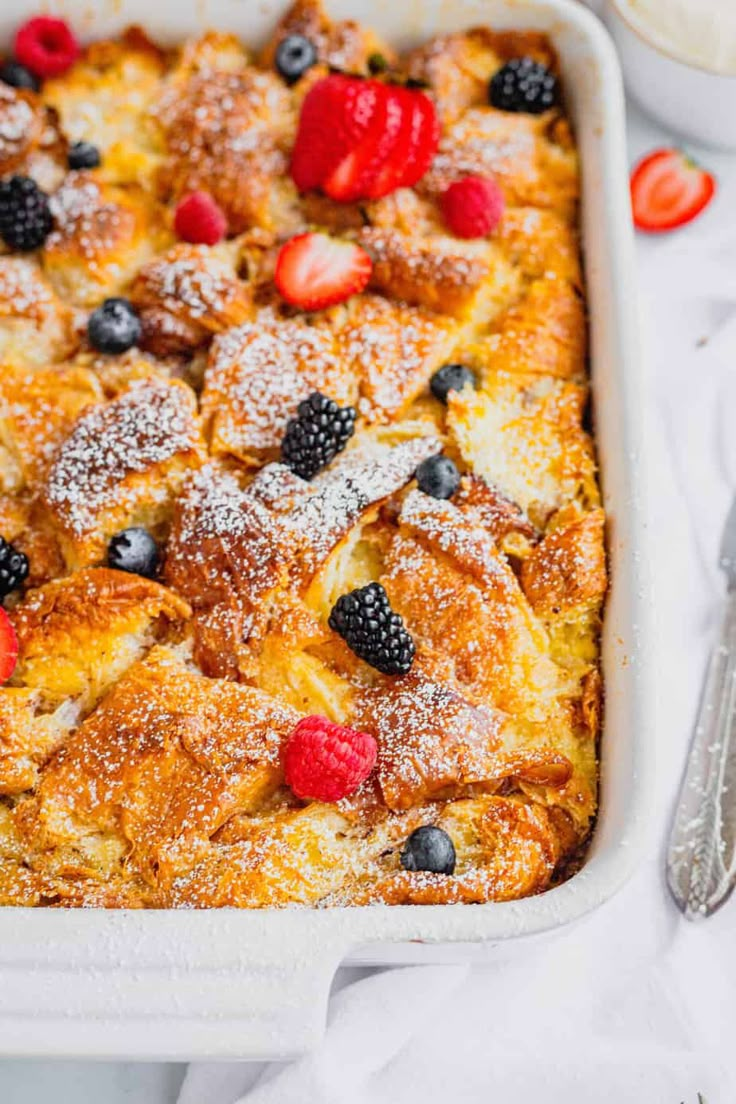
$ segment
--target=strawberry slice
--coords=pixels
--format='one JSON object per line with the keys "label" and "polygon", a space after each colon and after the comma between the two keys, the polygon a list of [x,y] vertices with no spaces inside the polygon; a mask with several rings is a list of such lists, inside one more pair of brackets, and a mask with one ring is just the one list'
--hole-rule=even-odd
{"label": "strawberry slice", "polygon": [[690,222],[709,204],[715,192],[715,181],[712,175],[695,163],[688,155],[677,149],[658,149],[639,162],[632,173],[630,183],[632,207],[635,226],[642,231],[661,232],[677,228]]}
{"label": "strawberry slice", "polygon": [[16,665],[18,654],[18,640],[13,625],[4,609],[0,606],[0,684],[5,683],[12,675]]}
{"label": "strawberry slice", "polygon": [[366,287],[372,270],[371,257],[355,243],[332,238],[323,233],[309,232],[294,236],[282,246],[277,257],[274,279],[277,289],[286,301],[305,310],[317,310],[340,303]]}
{"label": "strawberry slice", "polygon": [[396,136],[392,151],[375,174],[367,190],[367,198],[380,198],[401,187],[409,153],[414,141],[415,116],[413,108],[413,100],[410,90],[400,87],[393,87],[395,99],[400,105],[401,113],[401,126]]}
{"label": "strawberry slice", "polygon": [[413,117],[412,139],[406,158],[401,184],[405,187],[412,187],[426,173],[436,153],[439,141],[440,127],[434,104],[425,93],[417,91],[412,95]]}
{"label": "strawberry slice", "polygon": [[355,147],[323,182],[323,191],[333,199],[342,202],[352,202],[361,198],[373,196],[372,186],[376,176],[391,156],[405,116],[405,107],[398,93],[400,89],[373,81],[375,95],[370,123]]}
{"label": "strawberry slice", "polygon": [[337,73],[316,82],[307,94],[301,108],[297,137],[292,154],[291,175],[298,189],[303,192],[320,187],[324,180],[359,143],[372,118],[376,96],[375,82],[361,81]]}
{"label": "strawberry slice", "polygon": [[336,201],[351,202],[364,198],[377,198],[402,185],[415,183],[427,169],[437,147],[439,126],[433,102],[421,92],[372,80],[333,74],[315,83],[304,99],[291,162],[292,177],[300,192],[319,188]]}

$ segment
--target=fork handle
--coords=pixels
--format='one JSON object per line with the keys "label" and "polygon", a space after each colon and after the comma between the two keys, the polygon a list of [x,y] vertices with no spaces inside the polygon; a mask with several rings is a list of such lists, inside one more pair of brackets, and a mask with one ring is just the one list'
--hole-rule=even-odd
{"label": "fork handle", "polygon": [[736,881],[735,843],[736,839],[736,589],[729,592],[717,643],[710,657],[697,718],[688,762],[681,789],[669,846],[667,865],[668,885],[679,907],[690,920],[705,917],[718,909],[728,897]]}

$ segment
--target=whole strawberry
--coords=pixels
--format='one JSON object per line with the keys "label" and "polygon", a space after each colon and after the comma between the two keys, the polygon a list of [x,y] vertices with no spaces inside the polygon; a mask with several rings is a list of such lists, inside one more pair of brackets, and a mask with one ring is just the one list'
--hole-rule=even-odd
{"label": "whole strawberry", "polygon": [[288,739],[284,755],[285,780],[297,797],[327,802],[335,802],[354,793],[371,772],[376,761],[377,747],[375,739],[368,734],[336,724],[321,716],[313,715],[300,721]]}

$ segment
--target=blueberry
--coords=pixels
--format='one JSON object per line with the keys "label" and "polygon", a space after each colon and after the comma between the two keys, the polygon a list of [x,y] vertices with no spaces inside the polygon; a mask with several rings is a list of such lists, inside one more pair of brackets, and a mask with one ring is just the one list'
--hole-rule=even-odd
{"label": "blueberry", "polygon": [[461,391],[466,384],[476,387],[476,377],[474,372],[468,367],[462,364],[452,363],[443,366],[435,372],[430,381],[430,388],[433,395],[442,403],[446,403],[449,391]]}
{"label": "blueberry", "polygon": [[72,144],[68,152],[68,167],[73,170],[90,169],[98,167],[101,163],[101,157],[99,149],[92,143],[85,141],[79,141]]}
{"label": "blueberry", "polygon": [[123,353],[138,343],[141,336],[141,325],[138,315],[130,302],[123,298],[109,298],[91,313],[88,323],[88,337],[91,345],[99,352],[109,354]]}
{"label": "blueberry", "polygon": [[283,38],[276,49],[275,58],[276,67],[281,76],[291,85],[300,79],[303,74],[317,62],[317,51],[313,43],[303,35],[294,34]]}
{"label": "blueberry", "polygon": [[0,66],[0,80],[7,85],[20,89],[31,90],[37,92],[40,90],[40,82],[36,75],[20,63],[14,60],[10,59],[3,62]]}
{"label": "blueberry", "polygon": [[416,471],[417,484],[420,490],[431,497],[439,499],[448,499],[455,493],[460,483],[460,474],[454,462],[447,456],[440,454],[428,458],[420,464]]}
{"label": "blueberry", "polygon": [[158,546],[149,532],[143,527],[133,527],[122,531],[111,538],[108,548],[108,566],[115,569],[151,578],[156,576],[159,563],[159,553]]}
{"label": "blueberry", "polygon": [[455,871],[456,855],[454,845],[449,835],[443,829],[429,825],[418,828],[408,837],[400,856],[402,867],[409,871],[424,871],[441,874],[451,874]]}

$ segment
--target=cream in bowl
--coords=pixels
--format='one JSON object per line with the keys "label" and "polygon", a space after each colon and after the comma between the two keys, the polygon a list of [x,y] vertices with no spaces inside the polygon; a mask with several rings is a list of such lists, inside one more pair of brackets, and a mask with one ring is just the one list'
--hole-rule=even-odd
{"label": "cream in bowl", "polygon": [[728,149],[736,149],[736,6],[728,0],[608,0],[607,22],[618,48],[629,91],[651,115],[673,131],[698,142]]}

